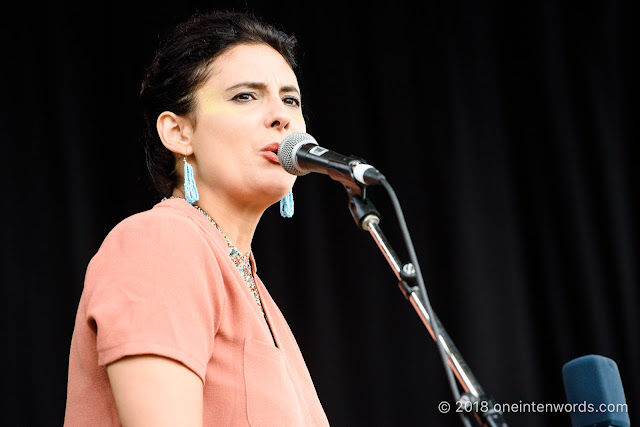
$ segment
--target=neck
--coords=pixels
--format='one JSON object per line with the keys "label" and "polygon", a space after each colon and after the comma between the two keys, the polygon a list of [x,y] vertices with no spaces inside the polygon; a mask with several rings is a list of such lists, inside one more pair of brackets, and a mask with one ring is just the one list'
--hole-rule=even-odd
{"label": "neck", "polygon": [[[201,193],[199,202],[194,203],[209,215],[236,248],[243,254],[247,254],[251,248],[251,244],[256,228],[264,210],[254,209],[245,204],[240,204],[236,201],[218,197],[214,194],[207,194],[206,196]],[[174,197],[184,198],[184,192],[180,189],[176,189],[173,193]]]}

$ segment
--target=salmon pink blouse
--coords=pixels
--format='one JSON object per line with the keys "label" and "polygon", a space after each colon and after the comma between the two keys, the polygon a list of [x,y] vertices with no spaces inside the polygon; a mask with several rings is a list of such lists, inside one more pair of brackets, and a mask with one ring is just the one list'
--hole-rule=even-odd
{"label": "salmon pink blouse", "polygon": [[182,199],[166,199],[150,210],[125,219],[110,232],[88,267],[71,342],[65,426],[118,426],[120,424],[105,366],[126,356],[152,354],[174,359],[193,371],[204,383],[204,426],[327,426],[328,422],[305,363],[294,337],[282,314],[257,275],[253,258],[250,264],[264,314],[249,290],[246,282],[230,258],[228,242],[206,217]]}

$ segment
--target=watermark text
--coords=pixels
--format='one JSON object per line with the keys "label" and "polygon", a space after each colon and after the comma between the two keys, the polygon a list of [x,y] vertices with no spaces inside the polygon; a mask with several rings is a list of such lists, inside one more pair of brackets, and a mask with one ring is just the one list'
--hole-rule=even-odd
{"label": "watermark text", "polygon": [[596,404],[585,401],[581,403],[549,403],[527,402],[522,401],[511,403],[495,403],[487,401],[459,401],[452,405],[448,401],[443,401],[438,404],[438,411],[442,413],[447,413],[453,410],[458,413],[473,413],[497,412],[506,413],[573,413],[577,412],[582,413],[617,413],[628,412],[628,404],[616,403],[605,404],[605,403]]}

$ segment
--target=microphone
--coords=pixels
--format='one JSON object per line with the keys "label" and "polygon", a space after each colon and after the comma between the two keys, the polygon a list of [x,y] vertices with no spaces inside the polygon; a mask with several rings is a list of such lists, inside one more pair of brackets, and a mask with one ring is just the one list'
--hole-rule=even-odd
{"label": "microphone", "polygon": [[319,146],[315,138],[306,133],[295,133],[286,137],[279,146],[278,155],[279,162],[284,169],[291,174],[301,176],[311,172],[327,174],[333,179],[347,185],[357,184],[368,185],[380,184],[386,178],[380,172],[363,159],[352,156],[345,156]]}
{"label": "microphone", "polygon": [[571,419],[573,427],[597,427],[604,426],[629,427],[630,423],[626,401],[618,367],[612,359],[597,355],[587,355],[575,359],[565,364],[562,369],[562,374],[568,402],[572,405]]}

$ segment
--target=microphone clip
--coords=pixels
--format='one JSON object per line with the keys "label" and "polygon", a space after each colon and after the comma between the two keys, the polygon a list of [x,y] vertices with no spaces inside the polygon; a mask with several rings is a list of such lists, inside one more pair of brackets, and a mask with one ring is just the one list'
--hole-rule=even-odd
{"label": "microphone clip", "polygon": [[365,218],[372,216],[376,218],[379,223],[380,214],[372,203],[366,197],[366,186],[361,185],[357,185],[352,182],[348,183],[343,183],[349,197],[348,205],[352,216],[358,227],[366,231],[368,227],[365,223]]}

